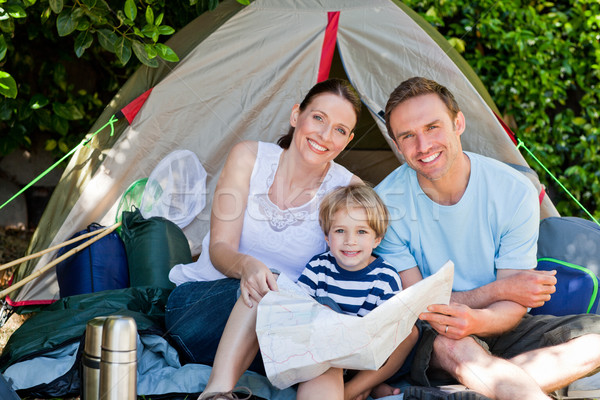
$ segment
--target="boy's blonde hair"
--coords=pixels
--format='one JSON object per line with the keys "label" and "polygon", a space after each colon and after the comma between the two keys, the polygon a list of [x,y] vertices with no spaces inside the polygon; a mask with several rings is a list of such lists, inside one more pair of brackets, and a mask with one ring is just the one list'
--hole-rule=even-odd
{"label": "boy's blonde hair", "polygon": [[352,208],[363,208],[366,212],[368,225],[375,233],[377,238],[383,237],[387,229],[389,222],[389,213],[385,205],[373,188],[365,184],[353,184],[346,186],[340,187],[327,194],[321,201],[319,213],[319,223],[325,235],[328,235],[332,223],[333,217],[340,209],[348,210]]}

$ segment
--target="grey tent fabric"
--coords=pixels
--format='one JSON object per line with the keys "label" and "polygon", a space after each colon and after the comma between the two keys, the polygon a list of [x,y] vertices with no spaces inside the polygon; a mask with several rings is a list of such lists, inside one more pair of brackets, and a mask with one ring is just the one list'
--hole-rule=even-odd
{"label": "grey tent fabric", "polygon": [[[169,42],[180,55],[181,61],[152,71],[144,67],[130,79],[94,126],[102,126],[118,108],[151,87],[152,91],[130,126],[119,122],[114,139],[110,138],[107,130],[73,157],[41,221],[29,251],[37,251],[61,242],[91,222],[109,225],[114,221],[120,198],[132,182],[148,176],[159,161],[176,149],[186,149],[195,153],[208,173],[206,207],[184,230],[194,256],[201,252],[201,239],[207,231],[214,188],[228,152],[234,144],[244,140],[274,141],[288,130],[290,109],[317,81],[329,12],[338,12],[337,49],[330,76],[347,78],[356,88],[365,106],[355,138],[337,161],[374,185],[403,161],[387,137],[382,112],[389,94],[403,80],[418,74],[438,80],[454,92],[467,117],[467,128],[462,138],[465,149],[518,165],[528,165],[495,116],[496,108],[476,75],[446,41],[413,12],[395,0],[258,0],[243,8],[234,0],[224,0],[214,12],[204,14],[180,32]],[[9,298],[13,305],[53,301],[59,296],[55,275],[51,272],[26,285]],[[50,254],[22,265],[15,275],[18,280],[47,264],[55,254]],[[558,215],[550,200],[546,196],[542,203],[542,217]]]}

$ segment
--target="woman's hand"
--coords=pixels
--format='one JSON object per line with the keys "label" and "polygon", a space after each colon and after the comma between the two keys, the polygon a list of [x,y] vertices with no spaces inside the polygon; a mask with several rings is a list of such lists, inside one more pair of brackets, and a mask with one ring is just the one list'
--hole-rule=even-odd
{"label": "woman's hand", "polygon": [[258,303],[270,290],[276,291],[277,289],[276,276],[269,269],[266,265],[253,257],[247,255],[247,259],[242,268],[242,272],[240,280],[241,296],[244,302],[249,308],[253,308],[254,302]]}

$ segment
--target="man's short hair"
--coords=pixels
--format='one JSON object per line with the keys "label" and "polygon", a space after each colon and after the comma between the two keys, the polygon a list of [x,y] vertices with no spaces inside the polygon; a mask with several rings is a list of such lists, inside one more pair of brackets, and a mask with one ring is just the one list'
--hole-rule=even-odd
{"label": "man's short hair", "polygon": [[413,77],[401,83],[391,94],[385,108],[385,118],[387,131],[391,139],[396,141],[390,125],[390,115],[395,108],[402,103],[412,98],[428,94],[437,94],[447,107],[451,118],[454,121],[460,109],[452,93],[444,86],[432,80],[421,77]]}
{"label": "man's short hair", "polygon": [[366,211],[368,225],[373,230],[378,238],[384,236],[389,223],[389,213],[384,203],[374,190],[366,184],[351,184],[351,185],[340,187],[330,192],[322,199],[319,212],[319,223],[325,235],[328,235],[332,224],[333,217],[339,210],[349,210],[353,208],[362,208]]}

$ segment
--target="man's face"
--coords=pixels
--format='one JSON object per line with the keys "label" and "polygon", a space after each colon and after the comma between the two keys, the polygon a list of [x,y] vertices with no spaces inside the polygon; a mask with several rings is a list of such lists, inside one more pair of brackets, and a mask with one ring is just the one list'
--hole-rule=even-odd
{"label": "man's face", "polygon": [[427,94],[412,98],[398,105],[390,114],[390,124],[398,149],[402,154],[409,166],[415,170],[420,178],[424,178],[433,182],[448,177],[457,158],[462,155],[462,147],[460,141],[460,137],[465,127],[463,115],[460,111],[453,120],[447,107],[437,94]]}

